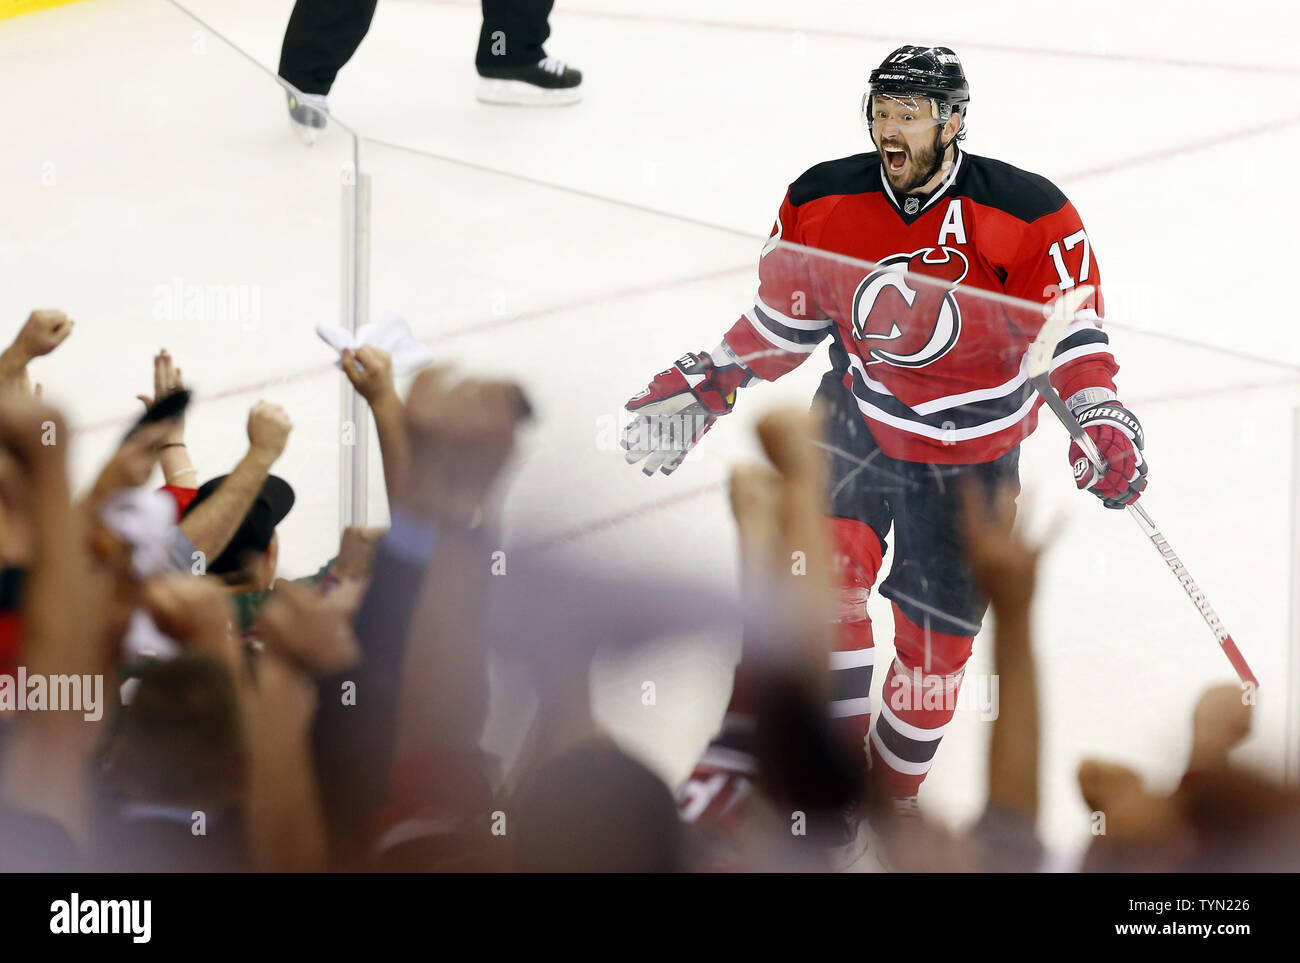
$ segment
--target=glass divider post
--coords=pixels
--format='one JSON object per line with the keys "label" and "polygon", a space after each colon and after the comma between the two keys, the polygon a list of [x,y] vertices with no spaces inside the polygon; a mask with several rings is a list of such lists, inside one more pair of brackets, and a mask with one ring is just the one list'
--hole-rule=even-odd
{"label": "glass divider post", "polygon": [[[343,210],[341,323],[353,336],[369,320],[370,178],[358,170],[356,159],[358,155],[354,140],[354,161],[342,171],[342,196]],[[365,402],[344,376],[340,383],[340,470],[339,487],[341,527],[367,524],[369,413]]]}
{"label": "glass divider post", "polygon": [[1285,774],[1287,783],[1293,787],[1300,787],[1300,593],[1297,589],[1300,584],[1300,407],[1292,410],[1292,468],[1290,480],[1290,559],[1288,584],[1290,605],[1288,628],[1286,714]]}

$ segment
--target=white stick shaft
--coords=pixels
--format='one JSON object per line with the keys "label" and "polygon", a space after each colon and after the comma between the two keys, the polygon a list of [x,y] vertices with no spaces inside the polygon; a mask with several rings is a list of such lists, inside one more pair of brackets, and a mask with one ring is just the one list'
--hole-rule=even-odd
{"label": "white stick shaft", "polygon": [[[1143,506],[1134,503],[1126,506],[1128,513],[1136,522],[1158,551],[1200,613],[1242,681],[1258,688],[1259,683],[1210,603],[1170,544]],[[1093,441],[1051,385],[1047,374],[1030,379],[1033,385],[1098,471],[1105,471],[1106,463]]]}

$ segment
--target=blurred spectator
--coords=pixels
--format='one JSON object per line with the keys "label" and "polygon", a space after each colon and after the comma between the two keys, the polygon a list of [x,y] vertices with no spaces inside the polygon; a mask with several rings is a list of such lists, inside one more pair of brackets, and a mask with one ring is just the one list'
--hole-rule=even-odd
{"label": "blurred spectator", "polygon": [[[104,628],[110,590],[85,545],[86,516],[71,500],[67,469],[67,430],[59,413],[25,396],[10,396],[0,407],[0,447],[13,470],[13,482],[25,494],[32,534],[32,553],[22,591],[23,646],[20,660],[31,676],[76,675],[85,678],[112,678],[115,653]],[[91,799],[87,765],[100,731],[93,714],[74,711],[19,712],[4,723],[3,756],[0,760],[0,855],[8,867],[34,868],[45,857],[45,868],[65,868],[88,843]],[[78,605],[67,604],[68,586],[78,586]]]}
{"label": "blurred spectator", "polygon": [[[276,529],[292,508],[295,498],[293,490],[282,478],[268,474],[236,530],[217,556],[206,563],[206,574],[220,578],[231,594],[238,613],[238,623],[242,631],[250,625],[256,612],[270,591],[275,578],[279,546]],[[201,510],[204,504],[217,493],[231,476],[223,475],[209,480],[200,486],[181,519]],[[313,585],[324,578],[328,566],[306,580]]]}
{"label": "blurred spectator", "polygon": [[606,740],[586,743],[561,755],[534,773],[517,795],[512,812],[515,820],[514,843],[515,868],[527,872],[681,872],[687,867],[684,834],[671,793],[659,777]]}
{"label": "blurred spectator", "polygon": [[325,867],[324,834],[308,736],[315,700],[307,681],[273,650],[254,656],[243,651],[231,630],[226,597],[214,581],[175,574],[152,580],[145,599],[153,621],[186,650],[179,658],[148,663],[140,670],[137,688],[102,756],[106,787],[94,836],[94,862],[105,869],[150,871],[317,870]]}
{"label": "blurred spectator", "polygon": [[33,394],[37,397],[41,395],[40,385],[32,385],[27,368],[32,361],[53,351],[71,334],[75,323],[69,319],[63,311],[52,309],[39,309],[32,312],[9,347],[0,352],[0,392],[16,391],[23,394]]}
{"label": "blurred spectator", "polygon": [[105,870],[154,871],[234,871],[251,869],[240,809],[245,765],[235,684],[228,667],[211,657],[184,655],[175,659],[151,661],[137,669],[138,684],[105,753],[104,763],[107,785],[94,835],[95,864]]}
{"label": "blurred spectator", "polygon": [[[31,550],[31,535],[24,487],[7,455],[0,463],[0,675],[15,675],[22,634],[22,623],[19,610],[22,585]],[[52,352],[68,338],[75,324],[59,309],[38,309],[31,313],[13,341],[0,355],[0,398],[11,392],[40,398],[40,384],[33,386],[27,369],[32,360]]]}
{"label": "blurred spectator", "polygon": [[[185,440],[185,421],[183,416],[171,422],[172,428],[159,445],[159,462],[164,478],[163,489],[176,501],[178,519],[194,498],[198,484],[197,472]],[[154,396],[136,395],[147,411],[168,397],[185,388],[181,371],[165,348],[154,357]]]}
{"label": "blurred spectator", "polygon": [[[271,485],[272,491],[263,499],[271,467],[284,451],[292,426],[286,413],[278,406],[259,400],[250,411],[246,429],[249,442],[248,452],[231,472],[201,486],[184,510],[177,530],[185,537],[174,549],[176,570],[201,574],[212,571],[212,565],[220,558],[226,576],[233,576],[236,584],[267,579],[265,564],[244,571],[245,556],[250,551],[257,555],[271,554],[267,561],[273,576],[275,556],[272,540],[275,527],[293,504],[293,495],[287,484],[278,479]],[[227,550],[241,531],[244,539],[232,552]]]}
{"label": "blurred spectator", "polygon": [[[0,658],[0,673],[76,677],[107,694],[94,711],[0,712],[0,871],[89,869],[110,871],[335,870],[669,872],[686,870],[821,871],[857,854],[843,835],[866,813],[871,854],[882,867],[903,871],[1032,871],[1045,853],[1035,829],[1039,803],[1039,705],[1029,624],[1041,548],[1015,531],[1013,493],[965,491],[962,536],[973,573],[990,604],[1000,700],[990,739],[987,806],[971,828],[958,832],[880,795],[858,753],[847,751],[826,716],[832,562],[816,416],[777,410],[757,425],[767,464],[736,467],[729,490],[741,548],[741,601],[644,572],[635,579],[583,571],[584,561],[511,550],[509,580],[491,577],[506,560],[497,517],[519,431],[532,412],[517,384],[424,370],[402,404],[386,354],[369,347],[343,353],[343,371],[374,414],[392,520],[389,530],[346,528],[336,556],[311,578],[277,582],[278,528],[294,503],[293,489],[271,471],[292,433],[287,412],[259,401],[247,417],[248,452],[230,472],[196,489],[184,435],[181,373],[165,350],[154,357],[155,393],[81,499],[71,496],[66,425],[30,391],[25,364],[65,339],[72,324],[59,312],[34,312],[0,369],[0,508]],[[1097,834],[1083,867],[1125,871],[1274,871],[1300,866],[1300,793],[1232,765],[1229,753],[1250,733],[1252,692],[1230,684],[1207,690],[1195,706],[1188,768],[1175,792],[1151,792],[1131,768],[1093,759],[1080,766],[1079,782]],[[686,632],[705,635],[743,621],[752,713],[727,750],[745,761],[743,781],[686,785],[677,801],[659,775],[618,746],[597,721],[590,694],[592,659]],[[509,769],[481,746],[501,672],[524,679],[529,697],[502,710],[524,747]],[[169,648],[143,657],[128,644],[143,619]],[[144,487],[161,462],[167,496]],[[721,814],[713,822],[680,819],[691,811]]]}
{"label": "blurred spectator", "polygon": [[384,468],[385,487],[391,505],[400,498],[400,490],[406,484],[410,466],[410,445],[404,420],[404,406],[396,391],[391,358],[386,352],[373,346],[366,345],[355,350],[347,349],[342,352],[341,368],[351,384],[367,403],[372,413]]}
{"label": "blurred spectator", "polygon": [[1092,871],[1229,872],[1294,871],[1300,867],[1300,793],[1265,776],[1232,766],[1228,753],[1249,734],[1254,691],[1233,682],[1205,690],[1193,711],[1193,744],[1185,774],[1174,793],[1157,793],[1146,788],[1140,775],[1125,765],[1089,759],[1079,767],[1078,780],[1085,801],[1093,811],[1094,840],[1084,860],[1084,868]]}
{"label": "blurred spectator", "polygon": [[[374,780],[364,785],[356,781],[335,805],[347,802],[349,830],[357,828],[357,811],[378,821],[389,796],[390,777],[396,775],[397,799],[382,816],[389,844],[400,838],[404,852],[384,854],[390,865],[413,868],[414,855],[479,859],[482,854],[463,854],[450,828],[483,813],[491,793],[477,746],[486,712],[487,670],[481,619],[482,583],[489,575],[489,555],[477,537],[496,484],[514,448],[516,428],[530,413],[520,389],[512,383],[459,378],[443,367],[423,371],[411,385],[404,416],[410,466],[401,480],[390,479],[392,526],[378,544],[370,588],[353,623],[367,660],[361,666],[383,693],[383,705],[372,710],[367,732],[337,738],[341,748],[359,754],[368,742],[366,770]],[[327,718],[342,725],[347,718],[336,712]],[[429,767],[413,778],[414,767]],[[407,827],[393,837],[394,826]],[[327,710],[322,688],[322,716]]]}
{"label": "blurred spectator", "polygon": [[[207,564],[198,568],[222,580],[231,594],[240,632],[248,630],[275,586],[279,547],[276,529],[293,507],[295,495],[288,482],[270,473],[270,468],[284,450],[291,428],[287,414],[278,407],[261,401],[251,410],[248,424],[249,452],[231,473],[205,481],[185,507],[179,528],[184,537],[172,549],[178,567],[182,566],[188,550],[201,553]],[[403,407],[393,384],[391,361],[385,352],[369,346],[343,353],[343,371],[372,408],[390,495],[408,472],[409,446],[403,420]],[[345,537],[339,554],[324,563],[314,574],[295,580],[299,585],[320,586],[324,595],[364,570],[379,532],[357,532]],[[359,592],[349,597],[359,602]]]}

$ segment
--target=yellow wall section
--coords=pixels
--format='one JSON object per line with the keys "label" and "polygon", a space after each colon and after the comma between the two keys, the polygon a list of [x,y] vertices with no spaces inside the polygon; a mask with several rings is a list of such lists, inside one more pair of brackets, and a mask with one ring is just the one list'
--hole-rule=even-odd
{"label": "yellow wall section", "polygon": [[80,0],[0,0],[0,20],[23,14],[79,1]]}

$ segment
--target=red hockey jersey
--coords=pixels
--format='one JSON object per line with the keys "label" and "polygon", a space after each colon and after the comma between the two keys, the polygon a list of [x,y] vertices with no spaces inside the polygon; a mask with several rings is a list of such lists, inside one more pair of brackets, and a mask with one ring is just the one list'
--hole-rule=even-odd
{"label": "red hockey jersey", "polygon": [[[814,166],[791,185],[759,264],[760,285],[754,306],[724,335],[728,345],[758,377],[772,381],[798,366],[826,336],[832,338],[831,362],[851,391],[880,449],[895,459],[950,464],[982,463],[1000,457],[1035,429],[1040,399],[1026,380],[1025,352],[1046,317],[1041,306],[1076,284],[1100,285],[1100,273],[1078,213],[1062,193],[1045,178],[959,150],[943,182],[929,196],[895,196],[882,172],[878,153],[861,154]],[[1050,380],[1065,399],[1088,386],[1114,389],[1115,364],[1105,334],[1094,319],[1073,322],[1055,351]],[[1101,315],[1100,293],[1088,306]]]}

